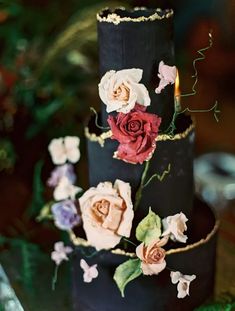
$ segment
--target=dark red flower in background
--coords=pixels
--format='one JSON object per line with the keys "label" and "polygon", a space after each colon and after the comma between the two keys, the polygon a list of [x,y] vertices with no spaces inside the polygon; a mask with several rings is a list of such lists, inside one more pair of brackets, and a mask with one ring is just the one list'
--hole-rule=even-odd
{"label": "dark red flower in background", "polygon": [[108,122],[111,128],[112,134],[112,139],[116,140],[120,143],[117,150],[115,154],[116,157],[127,162],[134,163],[142,163],[147,160],[150,159],[156,147],[156,142],[155,140],[158,134],[159,127],[162,119],[155,114],[145,112],[147,107],[137,104],[133,110],[126,114],[122,113],[118,113],[117,116],[108,116]]}

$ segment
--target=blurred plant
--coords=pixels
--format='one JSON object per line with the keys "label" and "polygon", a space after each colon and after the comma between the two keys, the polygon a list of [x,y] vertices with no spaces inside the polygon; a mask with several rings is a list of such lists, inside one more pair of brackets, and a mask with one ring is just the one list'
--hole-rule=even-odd
{"label": "blurred plant", "polygon": [[5,139],[0,139],[0,172],[4,170],[9,170],[13,169],[15,162],[16,156],[14,150],[14,148],[12,144],[9,140]]}
{"label": "blurred plant", "polygon": [[[7,96],[12,99],[18,110],[23,106],[30,123],[25,130],[26,138],[30,139],[43,132],[50,137],[57,135],[60,128],[60,134],[68,132],[75,132],[79,131],[79,125],[89,111],[84,103],[90,95],[88,91],[94,84],[97,74],[97,60],[96,45],[97,39],[95,13],[106,5],[105,1],[98,4],[93,2],[90,6],[83,2],[83,7],[75,5],[72,0],[70,7],[71,12],[76,12],[76,6],[78,10],[71,18],[60,34],[54,39],[54,30],[60,23],[65,24],[61,14],[56,15],[61,9],[54,0],[43,12],[44,18],[41,18],[41,9],[22,5],[21,1],[2,1],[2,7],[0,11],[7,16],[2,21],[0,34],[3,44],[0,61],[18,77]],[[121,5],[117,0],[108,4],[112,6]],[[51,127],[51,122],[55,123],[55,127]]]}
{"label": "blurred plant", "polygon": [[195,311],[231,311],[235,310],[235,298],[234,294],[228,293],[224,293],[219,296],[216,301],[206,304],[205,304],[200,307],[195,309]]}
{"label": "blurred plant", "polygon": [[14,251],[16,251],[19,257],[18,260],[18,266],[19,278],[21,282],[24,286],[32,291],[34,287],[33,284],[33,279],[35,275],[37,269],[36,264],[43,253],[41,251],[38,245],[34,244],[22,239],[14,238],[8,238],[0,235],[0,247],[7,247]]}

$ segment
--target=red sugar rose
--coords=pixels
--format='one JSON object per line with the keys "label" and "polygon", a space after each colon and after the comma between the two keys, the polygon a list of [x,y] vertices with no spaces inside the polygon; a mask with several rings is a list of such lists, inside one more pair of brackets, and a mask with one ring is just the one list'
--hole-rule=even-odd
{"label": "red sugar rose", "polygon": [[146,108],[142,105],[136,104],[134,109],[126,114],[119,112],[116,117],[112,116],[108,116],[108,122],[111,128],[112,134],[112,139],[116,139],[120,144],[115,154],[117,158],[134,164],[138,163],[142,164],[144,161],[149,159],[153,153],[156,147],[156,143],[155,140],[158,134],[158,130],[161,122],[161,118],[154,114],[149,113],[145,112]]}

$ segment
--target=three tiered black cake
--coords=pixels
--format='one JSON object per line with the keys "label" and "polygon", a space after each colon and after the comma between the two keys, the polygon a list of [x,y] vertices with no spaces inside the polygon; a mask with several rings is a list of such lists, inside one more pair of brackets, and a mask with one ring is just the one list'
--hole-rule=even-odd
{"label": "three tiered black cake", "polygon": [[174,87],[177,71],[175,66],[173,36],[173,10],[155,10],[141,8],[130,10],[120,9],[112,10],[105,9],[97,15],[101,81],[99,85],[99,92],[102,102],[101,116],[92,118],[85,130],[88,150],[90,188],[79,199],[81,213],[86,239],[80,237],[70,230],[71,240],[76,247],[72,261],[73,289],[73,303],[75,311],[131,311],[192,310],[206,300],[213,292],[215,268],[216,235],[218,224],[212,210],[201,201],[194,199],[193,162],[194,125],[189,116],[182,113],[175,102]]}

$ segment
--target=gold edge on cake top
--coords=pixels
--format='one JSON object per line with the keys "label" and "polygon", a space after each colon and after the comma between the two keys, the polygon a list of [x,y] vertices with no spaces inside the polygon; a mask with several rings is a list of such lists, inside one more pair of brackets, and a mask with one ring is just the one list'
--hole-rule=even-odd
{"label": "gold edge on cake top", "polygon": [[[174,254],[186,252],[190,250],[194,249],[205,244],[210,241],[213,236],[215,235],[218,230],[220,222],[218,219],[217,219],[213,228],[211,232],[207,234],[207,236],[199,241],[192,244],[187,245],[187,246],[174,249],[169,249],[171,250],[166,251],[166,256],[168,256]],[[72,243],[76,246],[92,247],[86,239],[80,238],[75,235],[73,231],[70,231],[69,233]],[[121,249],[115,249],[111,250],[106,250],[115,255],[121,255],[133,258],[136,257],[136,254],[131,252],[127,252]]]}
{"label": "gold edge on cake top", "polygon": [[[194,121],[186,130],[180,133],[174,134],[176,135],[163,134],[159,134],[156,139],[157,142],[162,141],[170,140],[171,141],[183,139],[187,137],[192,131],[195,127]],[[104,132],[100,135],[95,134],[90,132],[88,127],[85,127],[85,137],[91,141],[92,142],[97,142],[102,146],[100,147],[104,147],[105,141],[106,139],[111,138],[112,134],[112,131],[110,130],[106,132]]]}
{"label": "gold edge on cake top", "polygon": [[[98,13],[97,14],[97,20],[100,22],[105,22],[112,23],[116,25],[117,25],[122,22],[142,22],[160,20],[172,17],[174,13],[172,9],[166,10],[164,10],[166,14],[160,15],[159,13],[164,11],[162,9],[158,8],[154,10],[153,14],[147,17],[146,16],[132,17],[122,17],[115,12],[117,9],[125,11],[134,12],[138,10],[143,11],[147,10],[147,8],[143,7],[137,7],[133,9],[127,9],[124,7],[120,7],[113,9],[111,9],[107,7],[102,10]],[[102,12],[109,10],[111,12],[106,16],[102,16]]]}

